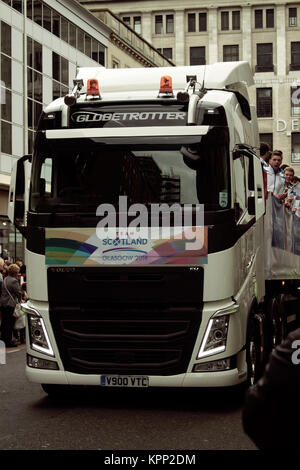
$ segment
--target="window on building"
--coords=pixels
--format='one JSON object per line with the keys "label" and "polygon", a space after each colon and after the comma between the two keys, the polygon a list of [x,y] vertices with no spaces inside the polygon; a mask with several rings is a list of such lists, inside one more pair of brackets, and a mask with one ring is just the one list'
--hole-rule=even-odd
{"label": "window on building", "polygon": [[55,36],[60,37],[60,16],[54,9],[52,12],[52,31]]}
{"label": "window on building", "polygon": [[273,134],[271,133],[261,133],[260,132],[259,137],[260,142],[264,142],[268,144],[271,151],[273,148]]}
{"label": "window on building", "polygon": [[91,46],[91,37],[89,35],[85,34],[85,54],[89,57],[93,56],[92,55]]}
{"label": "window on building", "polygon": [[166,15],[166,33],[170,34],[174,33],[174,15]]}
{"label": "window on building", "polygon": [[289,27],[293,27],[297,26],[297,8],[289,8]]}
{"label": "window on building", "polygon": [[71,22],[69,25],[69,43],[72,47],[76,48],[76,27]]}
{"label": "window on building", "polygon": [[203,46],[199,46],[201,47],[190,47],[190,65],[205,65],[206,62],[205,57],[205,47]]}
{"label": "window on building", "polygon": [[69,22],[63,18],[61,18],[61,39],[68,43],[69,41]]}
{"label": "window on building", "polygon": [[155,34],[162,34],[163,32],[163,16],[161,15],[156,15],[155,18]]}
{"label": "window on building", "polygon": [[116,69],[119,68],[119,61],[118,61],[114,59],[112,61],[112,68]]}
{"label": "window on building", "polygon": [[6,23],[2,21],[1,22],[1,52],[7,55],[11,56],[11,26]]}
{"label": "window on building", "polygon": [[[43,77],[42,72],[42,44],[27,36],[27,99],[28,121],[28,127],[33,132],[37,127],[42,110],[43,97],[42,88],[42,81]],[[28,146],[29,152],[32,147],[33,136],[31,136],[29,131],[28,138]]]}
{"label": "window on building", "polygon": [[274,70],[273,59],[273,44],[271,43],[266,43],[262,44],[257,44],[257,61],[256,72],[267,72],[272,71]]}
{"label": "window on building", "polygon": [[44,4],[43,7],[43,27],[50,32],[51,32],[52,28],[52,12],[50,8]]}
{"label": "window on building", "polygon": [[171,60],[172,60],[172,54],[173,56],[172,48],[158,48],[157,50],[167,58]]}
{"label": "window on building", "polygon": [[259,29],[263,28],[263,10],[259,9],[260,10],[255,10],[255,14],[254,12],[255,18],[255,29]]}
{"label": "window on building", "polygon": [[78,48],[80,52],[84,53],[84,31],[79,28],[76,29],[77,33],[77,48]]}
{"label": "window on building", "polygon": [[207,31],[207,14],[205,12],[201,12],[200,14],[199,12],[199,32],[206,31]]}
{"label": "window on building", "polygon": [[300,117],[300,86],[292,86],[291,89],[291,116],[295,116]]}
{"label": "window on building", "polygon": [[141,34],[141,17],[139,16],[135,16],[133,19],[133,27],[134,31],[138,34]]}
{"label": "window on building", "polygon": [[53,79],[57,80],[57,81],[62,83],[67,86],[68,86],[69,79],[68,68],[68,60],[53,51],[52,54],[52,66],[53,68],[52,73]]}
{"label": "window on building", "polygon": [[36,41],[33,41],[33,68],[38,71],[42,73],[42,44]]}
{"label": "window on building", "polygon": [[272,117],[272,88],[257,88],[256,91],[256,99],[257,117],[261,118],[262,117]]}
{"label": "window on building", "polygon": [[122,20],[126,25],[130,27],[131,25],[131,21],[129,20],[131,20],[130,16],[125,16],[127,17],[123,17]]}
{"label": "window on building", "polygon": [[4,84],[6,88],[11,88],[12,82],[11,62],[11,58],[1,54],[1,84]]}
{"label": "window on building", "polygon": [[223,60],[224,62],[237,61],[239,60],[239,46],[237,45],[224,45],[223,48]]}
{"label": "window on building", "polygon": [[221,30],[229,30],[229,12],[225,11],[226,12],[221,12]]}
{"label": "window on building", "polygon": [[300,42],[291,42],[291,59],[290,70],[300,70]]}
{"label": "window on building", "polygon": [[33,11],[33,19],[38,25],[42,26],[42,3],[38,0],[34,0]]}
{"label": "window on building", "polygon": [[33,19],[33,1],[35,0],[27,0],[27,4],[26,2],[27,8],[27,18],[31,20]]}
{"label": "window on building", "polygon": [[232,29],[235,30],[240,30],[240,11],[233,11],[232,14]]}
{"label": "window on building", "polygon": [[298,132],[294,132],[296,133],[292,133],[291,144],[291,159],[292,163],[300,163],[300,133]]}
{"label": "window on building", "polygon": [[16,10],[21,13],[23,12],[23,0],[12,0],[12,7]]}
{"label": "window on building", "polygon": [[11,91],[1,86],[1,97],[0,101],[1,107],[1,119],[5,120],[6,121],[12,121],[12,104]]}
{"label": "window on building", "polygon": [[274,9],[267,9],[266,12],[266,27],[269,28],[274,28]]}
{"label": "window on building", "polygon": [[4,153],[8,154],[12,154],[12,124],[1,120],[1,152]]}
{"label": "window on building", "polygon": [[188,32],[195,32],[196,30],[196,17],[195,13],[189,13],[188,16]]}

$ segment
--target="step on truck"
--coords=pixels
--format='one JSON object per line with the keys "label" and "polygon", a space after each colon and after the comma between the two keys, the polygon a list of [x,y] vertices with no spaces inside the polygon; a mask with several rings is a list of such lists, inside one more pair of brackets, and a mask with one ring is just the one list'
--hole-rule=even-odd
{"label": "step on truck", "polygon": [[41,116],[36,134],[33,154],[20,158],[12,172],[8,209],[10,219],[26,238],[27,289],[30,300],[23,306],[27,319],[27,375],[30,381],[40,383],[47,393],[56,393],[66,386],[127,387],[227,387],[257,380],[272,348],[281,340],[290,319],[296,319],[298,267],[283,274],[265,263],[265,242],[273,248],[266,232],[266,205],[262,167],[256,151],[259,147],[258,130],[255,108],[249,105],[248,88],[254,83],[248,62],[229,62],[204,66],[134,69],[79,68],[71,93],[46,106]]}

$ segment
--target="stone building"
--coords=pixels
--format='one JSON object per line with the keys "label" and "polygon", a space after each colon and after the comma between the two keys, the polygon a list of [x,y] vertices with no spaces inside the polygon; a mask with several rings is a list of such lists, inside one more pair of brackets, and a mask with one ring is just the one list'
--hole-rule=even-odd
{"label": "stone building", "polygon": [[245,60],[249,62],[253,71],[256,86],[249,90],[251,101],[257,108],[261,140],[269,142],[273,149],[282,149],[284,156],[284,162],[292,165],[300,177],[300,2],[270,1],[261,2],[257,0],[241,3],[235,0],[219,0],[215,2],[190,0],[170,0],[163,2],[156,0],[119,1],[115,0],[84,0],[80,2],[97,16],[102,9],[108,8],[127,24],[177,65],[200,64],[209,64],[219,61]]}

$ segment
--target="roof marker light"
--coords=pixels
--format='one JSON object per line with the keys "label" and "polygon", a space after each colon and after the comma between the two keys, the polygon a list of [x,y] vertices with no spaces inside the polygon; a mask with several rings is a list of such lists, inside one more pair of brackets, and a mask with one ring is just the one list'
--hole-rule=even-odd
{"label": "roof marker light", "polygon": [[87,91],[86,95],[89,96],[97,96],[100,98],[99,84],[97,79],[93,78],[87,80]]}
{"label": "roof marker light", "polygon": [[162,76],[160,82],[160,86],[159,93],[167,94],[171,94],[173,95],[172,83],[172,79],[170,76],[166,75],[167,76]]}

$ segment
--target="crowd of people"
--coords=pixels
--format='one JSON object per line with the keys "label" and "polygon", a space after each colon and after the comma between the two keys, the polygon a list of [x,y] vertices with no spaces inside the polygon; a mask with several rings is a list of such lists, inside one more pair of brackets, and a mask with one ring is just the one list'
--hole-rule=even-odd
{"label": "crowd of people", "polygon": [[25,328],[20,330],[14,330],[14,324],[16,319],[13,314],[17,303],[24,302],[28,299],[26,291],[26,268],[22,261],[18,260],[14,263],[7,259],[0,258],[0,306],[1,334],[0,338],[5,344],[6,348],[18,346],[21,343],[25,343]]}
{"label": "crowd of people", "polygon": [[284,204],[287,209],[300,218],[300,179],[296,176],[293,168],[287,164],[282,165],[283,155],[281,150],[270,151],[269,144],[261,142],[260,147],[260,157],[264,171],[267,177],[267,191],[270,192],[280,200]]}

